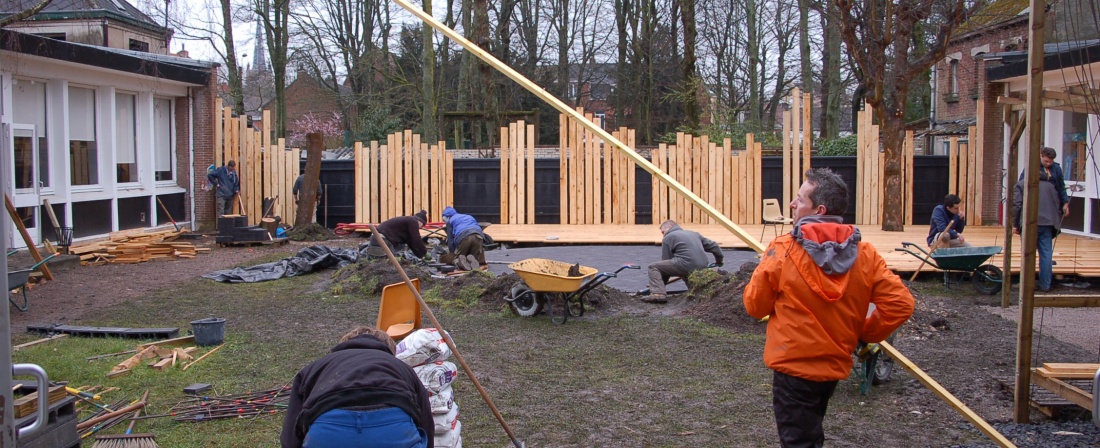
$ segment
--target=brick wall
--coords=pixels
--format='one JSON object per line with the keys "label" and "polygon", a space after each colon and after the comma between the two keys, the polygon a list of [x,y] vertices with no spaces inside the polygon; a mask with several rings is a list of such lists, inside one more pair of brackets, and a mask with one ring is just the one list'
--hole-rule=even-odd
{"label": "brick wall", "polygon": [[1003,85],[999,83],[988,83],[985,68],[998,62],[981,59],[979,55],[1011,51],[1026,50],[1027,18],[1006,22],[994,27],[967,34],[953,40],[946,52],[947,57],[957,56],[957,98],[953,99],[947,95],[950,90],[950,63],[945,58],[936,63],[936,113],[934,118],[937,123],[943,123],[976,118],[978,102],[983,103],[985,116],[979,121],[983,127],[976,130],[983,133],[983,159],[984,185],[982,197],[982,221],[988,224],[998,224],[1000,215],[1003,183],[1002,173],[1004,149],[1004,107],[996,103],[996,97],[1003,94]]}
{"label": "brick wall", "polygon": [[204,190],[207,168],[214,163],[214,143],[215,108],[215,100],[217,96],[217,76],[215,67],[211,72],[207,85],[192,88],[192,110],[194,121],[193,127],[194,163],[189,165],[190,161],[187,153],[188,105],[186,99],[177,102],[177,129],[182,129],[177,133],[183,137],[178,150],[177,162],[181,167],[178,182],[185,189],[189,188],[189,177],[192,170],[195,174],[195,190],[185,196],[185,208],[190,206],[191,194],[195,195],[195,203],[196,227],[201,230],[214,228],[216,214],[214,192]]}

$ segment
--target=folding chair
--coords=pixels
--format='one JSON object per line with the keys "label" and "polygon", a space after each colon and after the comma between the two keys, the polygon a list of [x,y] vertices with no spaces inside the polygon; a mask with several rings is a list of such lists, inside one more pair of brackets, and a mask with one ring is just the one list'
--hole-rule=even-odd
{"label": "folding chair", "polygon": [[783,226],[794,223],[794,221],[784,215],[777,199],[772,198],[763,200],[763,206],[762,217],[764,226],[762,228],[761,241],[767,226],[772,226],[775,236],[778,236],[778,230],[775,228],[776,224]]}
{"label": "folding chair", "polygon": [[[421,328],[422,324],[420,304],[405,282],[401,282],[385,286],[382,291],[376,327],[385,331],[396,341],[399,341],[417,329]],[[419,293],[420,290],[419,279],[415,278],[411,280]]]}

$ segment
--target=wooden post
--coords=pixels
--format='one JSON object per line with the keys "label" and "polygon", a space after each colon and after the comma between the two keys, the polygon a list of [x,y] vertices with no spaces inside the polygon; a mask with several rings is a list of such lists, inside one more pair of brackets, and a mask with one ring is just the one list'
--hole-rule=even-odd
{"label": "wooden post", "polygon": [[[1011,280],[1012,252],[1014,216],[1013,217],[1014,188],[1018,174],[1018,143],[1026,124],[1026,112],[1021,116],[1016,115],[1011,109],[1011,105],[1004,105],[1006,120],[1009,124],[1011,132],[1008,159],[1009,163],[1007,175],[1006,196],[1003,212],[1004,237],[1004,252],[1005,256],[1002,261],[1002,272],[1006,273],[1003,278]],[[1007,308],[1010,304],[1011,288],[1002,288],[1002,307]]]}
{"label": "wooden post", "polygon": [[37,263],[40,263],[38,269],[46,280],[54,280],[52,274],[45,263],[41,263],[43,261],[43,257],[38,251],[21,219],[19,219],[18,214],[10,198],[4,193],[5,203],[9,215],[15,224],[27,247],[29,252]]}
{"label": "wooden post", "polygon": [[1015,387],[1014,396],[1014,422],[1019,423],[1028,423],[1030,410],[1030,390],[1034,288],[1035,276],[1035,258],[1037,246],[1037,223],[1040,152],[1043,142],[1043,110],[1042,99],[1044,63],[1044,34],[1046,3],[1038,0],[1030,0],[1030,20],[1028,62],[1030,77],[1027,91],[1029,142],[1028,146],[1027,187],[1024,192],[1022,216],[1021,277],[1019,285],[1019,312]]}
{"label": "wooden post", "polygon": [[310,133],[306,135],[308,155],[303,181],[299,191],[296,216],[294,226],[298,227],[312,224],[312,217],[315,213],[316,200],[322,153],[324,146],[322,133]]}

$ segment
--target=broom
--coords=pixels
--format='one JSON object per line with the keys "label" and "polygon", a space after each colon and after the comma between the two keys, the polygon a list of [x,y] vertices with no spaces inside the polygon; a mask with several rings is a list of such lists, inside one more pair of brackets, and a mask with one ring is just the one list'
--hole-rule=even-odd
{"label": "broom", "polygon": [[[135,412],[124,434],[96,436],[92,448],[160,448],[155,439],[155,435],[151,433],[132,434],[133,429],[137,418],[141,412],[141,408],[135,411]],[[143,395],[141,402],[145,402],[149,393],[147,390]]]}

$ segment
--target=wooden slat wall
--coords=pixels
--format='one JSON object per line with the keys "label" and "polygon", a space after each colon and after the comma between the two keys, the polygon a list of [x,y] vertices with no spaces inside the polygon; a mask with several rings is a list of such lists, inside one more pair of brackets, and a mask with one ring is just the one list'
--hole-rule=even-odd
{"label": "wooden slat wall", "polygon": [[[284,220],[293,218],[295,207],[291,193],[293,183],[299,174],[299,150],[286,150],[284,141],[280,139],[277,145],[271,145],[271,111],[263,111],[263,130],[249,128],[247,117],[233,116],[231,107],[222,107],[222,113],[217,115],[215,126],[214,157],[215,165],[219,167],[231,160],[236,161],[238,174],[241,184],[240,201],[234,203],[234,212],[248,215],[250,224],[256,225],[262,217],[264,198],[278,198],[270,213],[275,216],[282,216]],[[244,210],[240,210],[240,204],[244,205]]]}
{"label": "wooden slat wall", "polygon": [[[617,224],[634,223],[636,211],[634,185],[636,179],[635,166],[630,160],[594,134],[566,117],[561,115],[560,121],[562,141],[559,147],[560,215],[561,222],[568,224]],[[621,128],[611,134],[631,148],[636,143],[634,130]],[[531,214],[526,222],[534,223],[533,182],[531,191],[526,198],[529,203],[527,207]],[[584,115],[599,126],[602,121],[589,114]],[[502,179],[514,179],[518,176],[504,177],[502,172]],[[527,170],[532,170],[534,165],[527,165]],[[579,113],[584,114],[583,108],[578,108]],[[533,129],[528,132],[529,137],[533,135]],[[516,159],[522,156],[511,154]],[[533,176],[533,170],[526,175]]]}
{"label": "wooden slat wall", "polygon": [[872,124],[873,110],[867,106],[858,116],[857,155],[857,161],[856,224],[873,225],[881,223],[882,207],[882,162],[884,156],[880,150],[879,137],[879,126]]}
{"label": "wooden slat wall", "polygon": [[500,161],[501,172],[500,215],[502,223],[523,224],[534,224],[535,218],[534,193],[535,189],[534,176],[535,152],[534,144],[536,131],[533,125],[521,120],[500,129],[501,142]]}
{"label": "wooden slat wall", "polygon": [[355,162],[355,217],[357,223],[379,223],[393,217],[412,215],[422,209],[428,211],[429,221],[436,222],[441,221],[443,208],[453,204],[453,154],[446,151],[445,144],[441,141],[431,144],[422,142],[420,135],[407,130],[388,135],[384,145],[375,140],[368,144],[354,142]]}
{"label": "wooden slat wall", "polygon": [[[677,137],[678,146],[662,144],[651,152],[652,163],[692,190],[695,194],[736,223],[758,223],[760,219],[760,182],[759,171],[761,147],[759,143],[754,142],[751,133],[747,137],[747,148],[734,153],[730,140],[726,139],[721,146],[709,141],[708,137],[695,137],[680,132]],[[653,221],[657,223],[672,219],[684,224],[708,224],[714,220],[667,186],[657,181],[653,185],[652,199]]]}
{"label": "wooden slat wall", "polygon": [[904,219],[905,225],[913,225],[913,180],[914,167],[913,163],[914,149],[914,131],[908,130],[905,135],[903,143],[903,150],[902,161],[904,165],[903,170],[903,183],[904,187],[903,191],[904,197],[903,204],[905,208]]}

